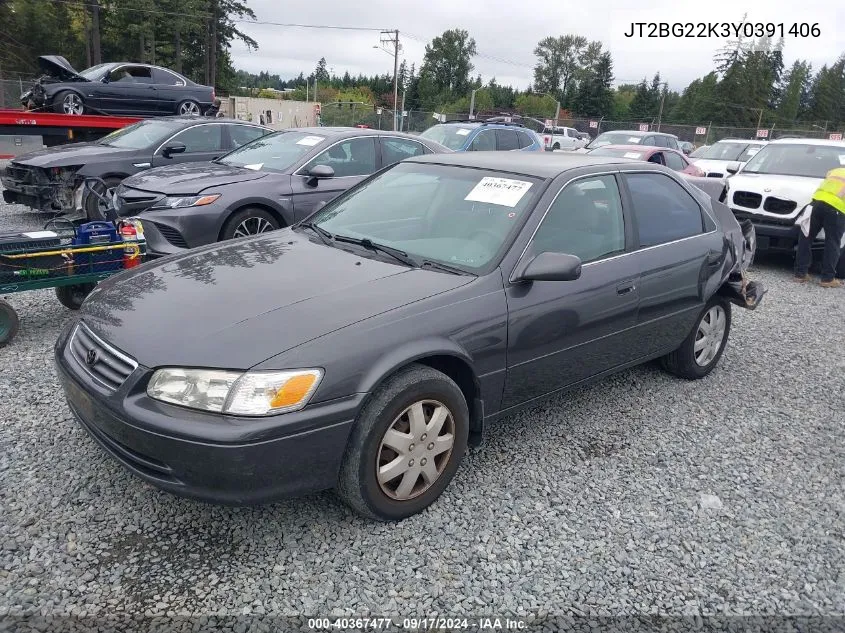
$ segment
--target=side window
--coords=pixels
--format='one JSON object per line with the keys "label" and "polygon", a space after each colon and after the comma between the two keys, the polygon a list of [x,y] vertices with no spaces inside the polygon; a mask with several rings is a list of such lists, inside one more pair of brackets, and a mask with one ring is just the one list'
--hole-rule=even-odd
{"label": "side window", "polygon": [[305,173],[316,165],[327,165],[334,169],[335,177],[365,176],[374,172],[376,168],[376,160],[375,139],[371,137],[364,138],[352,138],[339,142],[312,159],[301,171]]}
{"label": "side window", "polygon": [[666,175],[654,173],[652,174],[626,174],[625,178],[630,192],[641,247],[653,246],[693,236],[703,232],[703,223],[702,212],[698,204],[684,188]]}
{"label": "side window", "polygon": [[620,196],[614,176],[601,176],[584,178],[569,184],[559,193],[535,235],[532,245],[535,254],[546,252],[558,252],[576,255],[585,263],[606,257],[625,250],[625,238],[624,221]]}
{"label": "side window", "polygon": [[158,68],[153,68],[152,72],[154,83],[159,85],[178,86],[184,85],[182,79],[175,74],[166,70]]}
{"label": "side window", "polygon": [[495,135],[493,130],[481,130],[474,138],[469,148],[470,151],[496,151],[496,142]]}
{"label": "side window", "polygon": [[213,125],[197,125],[181,132],[172,139],[172,142],[180,142],[185,144],[186,148],[186,153],[199,152],[212,152],[222,150],[222,126],[215,124]]}
{"label": "side window", "polygon": [[233,148],[238,148],[250,142],[267,134],[269,132],[263,128],[247,125],[229,125],[229,131]]}
{"label": "side window", "polygon": [[519,149],[519,146],[516,131],[511,129],[501,129],[496,130],[497,144],[497,149],[500,151],[507,151]]}
{"label": "side window", "polygon": [[110,83],[153,83],[152,74],[149,67],[139,66],[122,66],[111,71],[109,75]]}
{"label": "side window", "polygon": [[521,131],[517,131],[517,135],[520,149],[530,147],[534,142],[530,135],[526,133]]}
{"label": "side window", "polygon": [[649,162],[662,165],[665,164],[663,157],[663,152],[656,152],[648,159],[648,163]]}
{"label": "side window", "polygon": [[415,141],[407,139],[391,137],[382,137],[381,142],[383,166],[387,166],[413,156],[417,156],[425,154],[425,149],[423,145]]}
{"label": "side window", "polygon": [[568,137],[575,138],[577,137],[577,133],[574,129],[568,128],[567,128],[566,132]]}
{"label": "side window", "polygon": [[687,166],[685,160],[675,153],[670,151],[671,152],[664,152],[665,161],[667,166],[672,169],[678,171],[683,171]]}

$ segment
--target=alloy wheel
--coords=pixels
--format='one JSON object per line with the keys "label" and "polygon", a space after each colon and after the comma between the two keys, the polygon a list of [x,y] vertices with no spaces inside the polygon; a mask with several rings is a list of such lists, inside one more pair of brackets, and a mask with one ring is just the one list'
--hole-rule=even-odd
{"label": "alloy wheel", "polygon": [[179,115],[189,115],[198,116],[200,113],[199,106],[195,103],[190,101],[181,104],[179,108]]}
{"label": "alloy wheel", "polygon": [[80,97],[74,93],[70,93],[65,96],[62,103],[62,106],[64,113],[74,115],[80,115],[83,113],[84,107],[83,103]]}
{"label": "alloy wheel", "polygon": [[711,363],[718,353],[724,339],[726,326],[726,316],[724,308],[719,305],[713,305],[700,320],[694,343],[694,355],[696,363],[700,366],[705,367]]}
{"label": "alloy wheel", "polygon": [[273,225],[266,219],[259,217],[251,217],[242,221],[236,228],[232,237],[243,237],[260,234],[274,229]]}
{"label": "alloy wheel", "polygon": [[443,403],[433,400],[421,400],[404,409],[394,420],[383,437],[376,456],[376,472],[378,484],[383,492],[392,499],[403,501],[415,498],[427,491],[441,475],[448,465],[455,442],[455,421],[451,412]]}

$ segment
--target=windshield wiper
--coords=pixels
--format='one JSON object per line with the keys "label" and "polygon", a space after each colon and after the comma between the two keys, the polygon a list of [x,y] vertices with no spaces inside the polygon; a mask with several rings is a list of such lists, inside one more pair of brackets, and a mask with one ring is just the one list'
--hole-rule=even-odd
{"label": "windshield wiper", "polygon": [[458,275],[465,275],[472,274],[459,268],[438,262],[436,262],[429,260],[423,260],[420,264],[420,268],[426,268],[445,272]]}
{"label": "windshield wiper", "polygon": [[299,227],[311,229],[320,238],[323,243],[327,245],[331,245],[331,242],[336,238],[331,233],[324,229],[310,222],[303,222],[297,225]]}
{"label": "windshield wiper", "polygon": [[418,262],[411,257],[405,252],[395,248],[374,242],[368,238],[356,238],[347,236],[337,235],[333,239],[338,242],[344,242],[359,245],[369,250],[382,252],[391,256],[398,261],[410,267],[419,268]]}

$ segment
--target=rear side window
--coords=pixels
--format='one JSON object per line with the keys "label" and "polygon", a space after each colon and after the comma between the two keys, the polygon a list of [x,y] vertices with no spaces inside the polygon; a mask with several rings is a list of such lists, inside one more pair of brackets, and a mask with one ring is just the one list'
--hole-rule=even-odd
{"label": "rear side window", "polygon": [[666,165],[670,168],[676,171],[683,171],[687,166],[685,161],[677,154],[673,152],[665,152],[664,154]]}
{"label": "rear side window", "polygon": [[498,151],[507,151],[519,149],[519,145],[516,131],[508,129],[500,129],[496,131]]}
{"label": "rear side window", "polygon": [[666,175],[656,173],[648,174],[641,173],[624,175],[632,200],[633,214],[636,222],[640,247],[654,246],[703,233],[703,221],[702,212],[698,204],[682,186]]}
{"label": "rear side window", "polygon": [[158,68],[153,68],[152,71],[154,83],[160,85],[181,86],[185,85],[183,80],[172,72]]}
{"label": "rear side window", "polygon": [[496,151],[496,138],[493,130],[481,130],[474,138],[469,149],[472,151]]}
{"label": "rear side window", "polygon": [[382,137],[381,142],[383,166],[387,166],[408,158],[425,154],[425,149],[422,144],[412,140],[400,138]]}
{"label": "rear side window", "polygon": [[534,142],[530,135],[526,133],[521,131],[517,131],[517,135],[519,143],[519,149],[530,147]]}
{"label": "rear side window", "polygon": [[110,71],[109,78],[110,83],[153,83],[152,73],[150,68],[145,66],[122,66]]}

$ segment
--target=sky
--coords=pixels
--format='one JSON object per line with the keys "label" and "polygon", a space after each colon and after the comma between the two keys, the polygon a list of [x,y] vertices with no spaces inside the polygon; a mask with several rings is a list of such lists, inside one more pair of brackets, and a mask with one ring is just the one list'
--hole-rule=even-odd
{"label": "sky", "polygon": [[[659,71],[671,90],[681,91],[690,82],[712,70],[714,53],[726,44],[726,39],[714,36],[699,38],[678,37],[656,38],[623,36],[632,30],[631,23],[741,23],[745,13],[747,22],[781,24],[786,32],[794,23],[808,28],[817,22],[819,37],[785,35],[784,56],[787,67],[796,59],[806,59],[817,69],[845,52],[845,2],[830,0],[612,0],[577,2],[570,0],[535,0],[525,5],[508,0],[469,2],[465,0],[369,0],[360,3],[343,0],[296,1],[292,0],[247,0],[258,21],[382,29],[400,29],[401,57],[420,66],[427,42],[449,28],[465,28],[475,40],[479,55],[473,59],[474,75],[480,73],[485,83],[494,76],[499,83],[525,89],[533,79],[534,47],[541,38],[572,33],[599,41],[613,54],[615,83],[635,83]],[[232,51],[235,67],[256,73],[263,70],[288,78],[313,71],[319,58],[326,57],[328,67],[341,76],[347,70],[352,74],[393,73],[393,56],[379,49],[379,31],[320,29],[239,23],[238,27],[257,41],[260,49],[250,52],[241,44],[233,44]]]}

